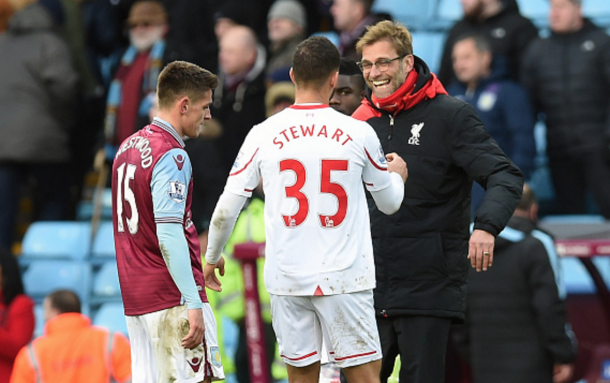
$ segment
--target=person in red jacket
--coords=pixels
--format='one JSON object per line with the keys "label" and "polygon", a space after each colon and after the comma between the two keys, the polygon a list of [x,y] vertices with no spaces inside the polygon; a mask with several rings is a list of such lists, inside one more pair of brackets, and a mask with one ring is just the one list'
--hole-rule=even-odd
{"label": "person in red jacket", "polygon": [[8,383],[12,372],[14,361],[20,349],[30,341],[34,332],[35,320],[33,309],[34,303],[28,296],[24,294],[24,289],[17,261],[14,256],[7,251],[0,249],[0,364],[0,383]]}
{"label": "person in red jacket", "polygon": [[10,381],[12,383],[33,383],[37,382],[52,383],[108,383],[112,382],[123,383],[131,380],[131,361],[129,340],[120,333],[113,333],[104,328],[92,326],[89,318],[81,313],[81,306],[79,298],[74,292],[67,290],[58,290],[48,295],[43,302],[45,319],[45,335],[37,338],[28,345],[22,348],[16,358]]}

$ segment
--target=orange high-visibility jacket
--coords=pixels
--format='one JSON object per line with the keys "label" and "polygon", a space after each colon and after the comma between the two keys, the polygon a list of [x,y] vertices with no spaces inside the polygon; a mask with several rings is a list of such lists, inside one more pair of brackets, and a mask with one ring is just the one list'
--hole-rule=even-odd
{"label": "orange high-visibility jacket", "polygon": [[15,383],[109,383],[111,377],[118,383],[128,382],[131,378],[131,359],[129,342],[125,336],[119,333],[111,333],[106,329],[99,327],[92,326],[89,318],[79,313],[64,313],[48,321],[45,327],[45,334],[21,349],[16,358],[10,382]]}

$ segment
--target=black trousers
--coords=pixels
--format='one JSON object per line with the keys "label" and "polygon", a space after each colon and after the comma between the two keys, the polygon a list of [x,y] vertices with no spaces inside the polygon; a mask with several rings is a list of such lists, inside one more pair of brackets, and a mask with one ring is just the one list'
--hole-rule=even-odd
{"label": "black trousers", "polygon": [[445,359],[451,319],[427,316],[398,316],[394,317],[377,317],[377,322],[383,355],[381,373],[381,382],[385,383],[392,372],[397,354],[401,356],[401,367],[399,375],[399,383],[444,383]]}
{"label": "black trousers", "polygon": [[549,156],[549,166],[556,195],[557,212],[561,214],[584,214],[586,205],[586,192],[590,191],[599,209],[599,213],[610,220],[610,151],[605,148],[582,153],[578,157],[558,156]]}

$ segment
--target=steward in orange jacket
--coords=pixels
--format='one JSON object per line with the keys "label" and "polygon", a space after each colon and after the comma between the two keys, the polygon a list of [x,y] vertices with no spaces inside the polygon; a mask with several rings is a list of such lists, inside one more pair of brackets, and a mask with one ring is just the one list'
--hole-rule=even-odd
{"label": "steward in orange jacket", "polygon": [[87,316],[80,314],[80,302],[75,294],[66,290],[59,290],[46,297],[44,303],[46,325],[45,334],[21,349],[16,358],[10,383],[108,383],[112,380],[119,383],[128,382],[131,378],[131,367],[130,346],[126,337],[119,333],[113,333],[104,328],[91,326],[91,321]]}

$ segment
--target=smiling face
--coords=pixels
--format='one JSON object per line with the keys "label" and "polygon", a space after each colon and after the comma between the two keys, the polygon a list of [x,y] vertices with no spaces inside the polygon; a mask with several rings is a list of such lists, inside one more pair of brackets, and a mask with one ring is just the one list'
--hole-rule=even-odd
{"label": "smiling face", "polygon": [[[395,60],[389,63],[387,70],[383,71],[379,70],[376,65],[372,65],[370,72],[363,73],[365,81],[377,98],[384,98],[389,96],[404,84],[409,72],[412,70],[414,59],[412,55],[408,55],[401,59]],[[396,50],[391,42],[387,40],[381,40],[362,48],[362,62],[376,63],[380,60],[391,60],[399,56]]]}
{"label": "smiling face", "polygon": [[203,98],[197,101],[193,102],[187,99],[186,104],[186,111],[182,116],[182,135],[192,138],[196,138],[199,134],[202,126],[205,120],[211,120],[210,106],[212,102],[212,90],[208,90],[205,94]]}

